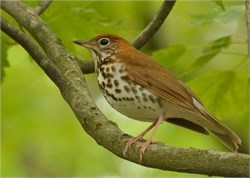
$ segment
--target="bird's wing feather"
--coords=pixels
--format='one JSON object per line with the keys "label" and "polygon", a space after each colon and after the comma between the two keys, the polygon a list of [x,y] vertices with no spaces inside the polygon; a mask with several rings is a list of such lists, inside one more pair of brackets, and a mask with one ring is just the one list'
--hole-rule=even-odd
{"label": "bird's wing feather", "polygon": [[[129,65],[126,67],[129,72],[128,77],[133,81],[141,85],[151,89],[154,93],[172,103],[180,106],[189,110],[194,110],[193,98],[197,98],[196,100],[199,101],[199,99],[188,90],[182,83],[175,78],[172,74],[157,63],[153,61],[150,57],[141,52],[131,53],[137,55],[131,55],[125,51],[119,54],[121,58],[126,59],[126,61]],[[141,57],[145,60],[140,60]]]}

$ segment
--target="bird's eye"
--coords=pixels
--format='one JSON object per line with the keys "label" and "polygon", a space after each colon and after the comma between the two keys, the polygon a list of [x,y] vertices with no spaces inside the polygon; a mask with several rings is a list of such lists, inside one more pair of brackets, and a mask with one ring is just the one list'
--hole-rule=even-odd
{"label": "bird's eye", "polygon": [[100,44],[104,46],[109,44],[110,42],[111,41],[107,38],[101,38],[99,41]]}

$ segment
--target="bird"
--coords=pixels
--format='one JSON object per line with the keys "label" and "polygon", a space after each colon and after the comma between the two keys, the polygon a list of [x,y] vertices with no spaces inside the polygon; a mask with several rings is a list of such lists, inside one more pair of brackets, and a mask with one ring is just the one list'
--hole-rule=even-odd
{"label": "bird", "polygon": [[153,137],[161,123],[165,121],[206,135],[213,134],[225,145],[232,151],[236,152],[239,148],[241,140],[237,134],[224,124],[213,116],[204,106],[199,98],[181,81],[169,71],[155,61],[149,56],[134,47],[130,42],[119,36],[112,34],[101,34],[88,41],[80,40],[74,40],[73,42],[88,49],[91,53],[93,57],[95,66],[95,71],[99,87],[102,94],[110,105],[116,110],[127,117],[141,121],[153,123],[138,136],[127,139],[123,153],[125,156],[130,148],[135,142],[143,140],[143,137],[151,130],[152,130],[147,140],[140,145],[140,162],[142,162],[146,150],[152,142]]}

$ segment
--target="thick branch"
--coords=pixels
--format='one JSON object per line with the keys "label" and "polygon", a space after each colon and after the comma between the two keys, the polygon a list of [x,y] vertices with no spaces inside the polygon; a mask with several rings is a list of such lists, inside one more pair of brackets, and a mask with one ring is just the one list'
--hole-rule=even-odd
{"label": "thick branch", "polygon": [[44,71],[57,86],[59,87],[61,86],[63,81],[65,81],[64,78],[64,77],[54,64],[48,59],[46,55],[43,54],[40,49],[36,44],[31,41],[29,37],[19,30],[17,29],[6,21],[5,19],[1,17],[0,19],[1,25],[1,30],[4,32],[22,46],[31,56],[36,62]]}
{"label": "thick branch", "polygon": [[[2,4],[1,8],[3,9],[19,22],[35,39],[45,52],[47,55],[51,60],[57,58],[59,59],[52,62],[58,63],[57,62],[59,63],[64,59],[60,58],[60,55],[63,56],[67,54],[64,47],[61,43],[61,42],[53,33],[39,17],[30,6],[29,8],[19,1],[2,1],[1,6]],[[25,16],[29,13],[29,17]],[[13,9],[9,9],[13,6]],[[21,15],[24,18],[20,18]],[[53,48],[50,47],[53,46]]]}
{"label": "thick branch", "polygon": [[[78,64],[76,58],[66,52],[63,46],[54,34],[50,30],[44,22],[36,15],[32,9],[19,2],[13,1],[2,1],[2,8],[21,24],[37,41],[45,52],[47,56],[64,76],[66,81],[61,84],[63,85],[58,85],[64,99],[68,102],[85,131],[96,140],[96,142],[115,154],[120,157],[136,163],[139,163],[139,151],[136,146],[141,143],[136,142],[128,152],[126,157],[124,157],[123,152],[125,146],[124,139],[129,137],[129,136],[121,132],[115,123],[108,121],[96,107],[89,95],[87,87]],[[236,177],[249,175],[249,156],[244,154],[202,150],[176,148],[158,144],[154,145],[150,145],[145,154],[143,164],[145,166],[165,170],[211,175]],[[49,69],[45,68],[43,69],[46,71]]]}
{"label": "thick branch", "polygon": [[133,43],[133,47],[134,46],[138,49],[139,49],[145,45],[154,35],[160,28],[164,22],[166,18],[171,11],[175,3],[175,0],[170,0],[172,1],[165,0],[162,5],[158,12],[152,20],[140,34],[138,35]]}

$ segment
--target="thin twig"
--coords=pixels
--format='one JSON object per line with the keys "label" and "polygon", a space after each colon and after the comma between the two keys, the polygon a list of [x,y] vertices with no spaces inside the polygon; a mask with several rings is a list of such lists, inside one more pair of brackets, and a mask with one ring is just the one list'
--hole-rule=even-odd
{"label": "thin twig", "polygon": [[94,63],[93,61],[89,61],[85,60],[84,61],[77,58],[75,58],[77,61],[80,67],[83,74],[90,74],[94,72]]}
{"label": "thin twig", "polygon": [[152,20],[145,28],[136,38],[132,44],[134,44],[132,45],[138,49],[139,49],[145,45],[153,36],[160,28],[165,20],[167,16],[168,16],[172,9],[176,1],[174,0],[169,1],[165,0],[162,5],[158,12],[154,17]]}
{"label": "thin twig", "polygon": [[53,0],[41,0],[41,1],[38,6],[34,8],[34,12],[39,15],[41,15],[49,6],[52,1]]}
{"label": "thin twig", "polygon": [[22,46],[31,56],[36,62],[46,73],[51,79],[51,80],[55,82],[55,84],[60,85],[61,82],[63,82],[63,76],[53,63],[47,57],[34,42],[32,42],[28,36],[21,31],[16,28],[5,20],[4,18],[0,17],[1,27],[0,27],[3,32],[5,33]]}

